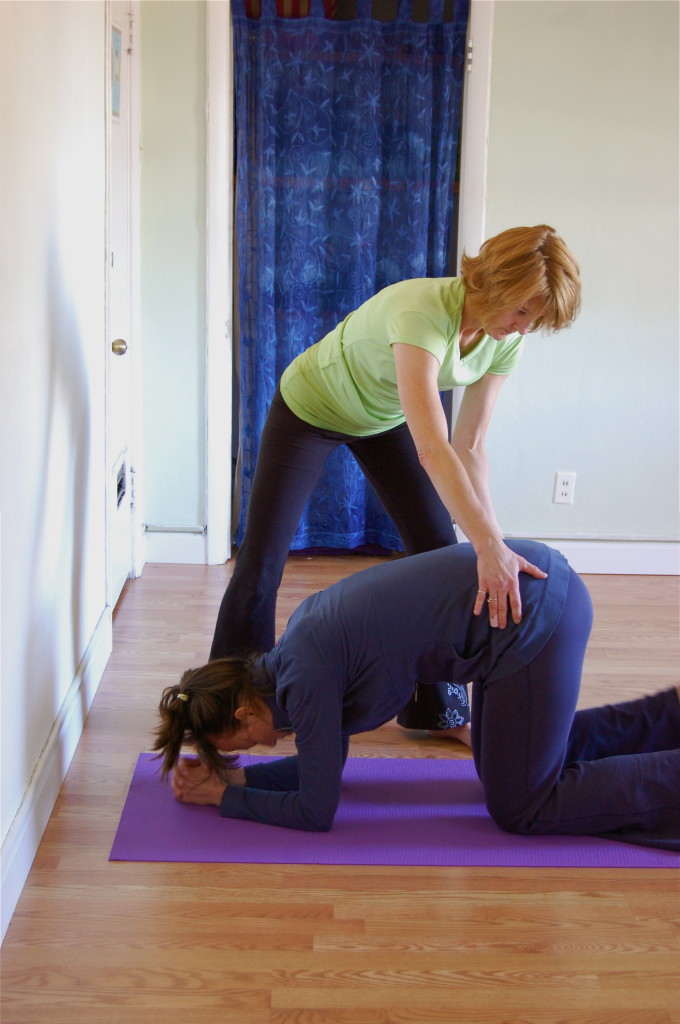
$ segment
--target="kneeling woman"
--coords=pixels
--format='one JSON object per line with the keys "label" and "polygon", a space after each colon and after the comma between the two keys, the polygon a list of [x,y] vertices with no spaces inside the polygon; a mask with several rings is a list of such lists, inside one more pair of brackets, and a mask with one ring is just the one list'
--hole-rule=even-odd
{"label": "kneeling woman", "polygon": [[[466,543],[390,562],[357,573],[300,603],[275,649],[249,660],[224,658],[185,673],[179,684],[164,690],[155,745],[179,801],[219,806],[222,815],[311,831],[330,830],[339,803],[342,772],[351,735],[376,728],[397,714],[415,690],[445,679],[454,684],[474,680],[472,721],[473,755],[490,814],[502,828],[516,833],[601,835],[680,850],[680,700],[675,689],[633,702],[575,712],[583,660],[592,621],[591,601],[584,585],[559,552],[532,541],[507,541],[511,549],[548,573],[546,580],[521,575],[522,622],[493,630],[486,616],[473,615],[478,586],[475,551]],[[294,732],[297,755],[243,768],[227,754],[261,744],[275,746],[277,737]],[[179,757],[184,743],[196,747],[200,761]]]}

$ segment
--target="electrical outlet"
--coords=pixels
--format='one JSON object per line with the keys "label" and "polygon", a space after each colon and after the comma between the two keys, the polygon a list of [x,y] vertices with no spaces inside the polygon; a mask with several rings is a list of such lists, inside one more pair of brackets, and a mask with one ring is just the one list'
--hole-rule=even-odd
{"label": "electrical outlet", "polygon": [[574,504],[574,496],[576,473],[572,471],[557,471],[555,475],[553,494],[553,503],[557,503]]}

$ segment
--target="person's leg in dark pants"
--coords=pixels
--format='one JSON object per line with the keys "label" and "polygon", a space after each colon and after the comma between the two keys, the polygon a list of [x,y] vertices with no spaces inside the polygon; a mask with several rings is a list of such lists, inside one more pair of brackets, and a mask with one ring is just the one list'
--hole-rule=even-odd
{"label": "person's leg in dark pants", "polygon": [[395,524],[407,555],[428,551],[456,543],[457,539],[452,520],[420,462],[414,442],[406,423],[383,433],[348,441],[349,448],[387,513]]}
{"label": "person's leg in dark pants", "polygon": [[487,806],[494,820],[508,831],[524,831],[554,787],[564,766],[568,741],[580,688],[582,666],[592,623],[592,606],[588,592],[579,577],[572,572],[562,615],[552,635],[531,664],[507,677],[474,684],[472,733],[474,758],[478,774],[484,786]]}
{"label": "person's leg in dark pants", "polygon": [[[399,532],[407,555],[433,550],[456,543],[457,539],[452,520],[420,462],[408,425],[404,424],[373,437],[353,439],[348,446]],[[443,682],[418,688],[415,694],[397,717],[398,724],[405,728],[435,731],[440,735],[450,735],[468,742],[467,730],[460,732],[470,722],[470,709],[467,688],[459,684]]]}
{"label": "person's leg in dark pants", "polygon": [[326,460],[331,451],[345,440],[344,435],[318,430],[298,418],[289,410],[277,389],[262,434],[249,506],[245,536],[237,555],[232,576],[220,606],[210,656],[211,660],[219,657],[271,650],[275,640],[275,614],[277,593],[292,541],[306,503],[319,478]]}
{"label": "person's leg in dark pants", "polygon": [[570,734],[567,755],[567,762],[578,760],[593,760],[629,753],[648,753],[674,749],[680,744],[680,704],[677,690],[673,688],[655,694],[628,701],[577,711]]}
{"label": "person's leg in dark pants", "polygon": [[[640,730],[626,710],[619,714],[610,707],[590,716],[594,724],[599,716],[606,723],[602,748],[588,752],[597,756],[588,760],[573,760],[573,755],[586,750],[577,738],[583,734],[579,723],[572,732],[579,689],[583,658],[590,630],[592,612],[587,589],[573,572],[561,620],[543,649],[530,665],[506,678],[476,685],[473,712],[473,752],[490,814],[503,829],[524,834],[605,835],[621,839],[620,830],[638,830],[639,835],[675,828],[680,842],[680,749],[640,753],[630,751],[640,741]],[[659,742],[680,741],[680,714],[676,708],[671,734],[659,732]],[[611,723],[617,718],[619,738]]]}

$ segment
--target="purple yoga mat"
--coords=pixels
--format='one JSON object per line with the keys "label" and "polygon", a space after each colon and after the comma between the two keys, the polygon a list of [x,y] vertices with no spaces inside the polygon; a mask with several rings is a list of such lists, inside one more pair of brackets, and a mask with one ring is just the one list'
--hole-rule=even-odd
{"label": "purple yoga mat", "polygon": [[[503,832],[488,816],[472,759],[350,758],[345,766],[341,801],[332,830],[326,833],[311,833],[219,816],[217,808],[181,804],[175,800],[169,786],[159,779],[159,762],[150,754],[140,754],[109,860],[174,862],[354,864],[371,865],[564,867],[680,867],[680,854],[589,837],[522,837]],[[241,758],[243,765],[272,758],[246,755]]]}

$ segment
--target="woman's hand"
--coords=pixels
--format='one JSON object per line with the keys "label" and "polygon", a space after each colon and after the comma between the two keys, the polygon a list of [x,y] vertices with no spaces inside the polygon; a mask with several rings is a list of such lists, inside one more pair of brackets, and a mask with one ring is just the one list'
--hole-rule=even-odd
{"label": "woman's hand", "polygon": [[522,613],[518,576],[521,571],[540,579],[546,578],[547,574],[524,558],[518,555],[502,542],[494,540],[487,548],[479,552],[477,562],[479,586],[474,608],[474,614],[479,615],[487,602],[491,627],[505,628],[508,620],[508,602],[513,621],[519,624]]}
{"label": "woman's hand", "polygon": [[547,575],[506,546],[497,522],[490,493],[484,441],[497,397],[505,377],[487,373],[477,382],[466,387],[451,442],[438,390],[438,364],[432,353],[404,343],[395,343],[393,347],[400,401],[422,465],[429,476],[443,503],[477,552],[479,588],[473,612],[479,616],[487,601],[491,627],[505,628],[508,620],[508,601],[514,623],[521,622],[521,601],[518,578],[521,571],[542,579]]}
{"label": "woman's hand", "polygon": [[170,774],[170,782],[173,794],[177,800],[185,803],[220,806],[222,797],[228,784],[195,758],[180,758]]}

